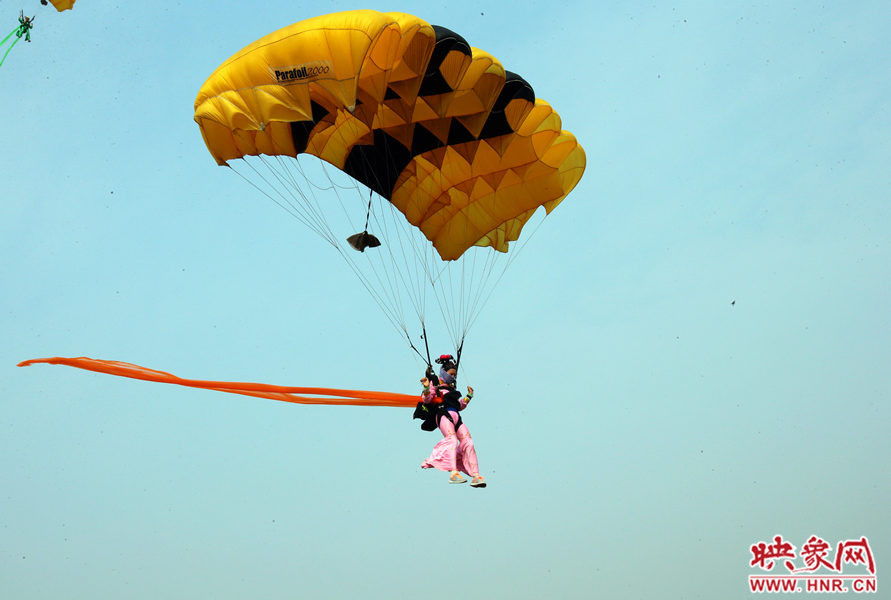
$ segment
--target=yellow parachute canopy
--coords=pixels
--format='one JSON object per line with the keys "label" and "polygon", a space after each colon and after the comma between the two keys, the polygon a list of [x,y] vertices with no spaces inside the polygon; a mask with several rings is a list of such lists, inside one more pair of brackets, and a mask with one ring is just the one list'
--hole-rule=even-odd
{"label": "yellow parachute canopy", "polygon": [[[61,12],[72,8],[76,0],[49,0],[50,3],[56,8],[58,12]],[[42,0],[42,4],[46,4],[46,0]]]}
{"label": "yellow parachute canopy", "polygon": [[504,253],[538,207],[550,212],[579,182],[585,167],[585,153],[572,134],[562,129],[561,120],[549,103],[535,97],[532,87],[520,76],[505,70],[496,57],[470,46],[460,35],[408,14],[358,10],[311,18],[269,34],[229,58],[207,79],[196,97],[194,115],[209,151],[220,165],[249,156],[282,156],[313,155],[340,169],[390,202],[430,241],[443,261],[455,261],[473,246],[487,246]]}

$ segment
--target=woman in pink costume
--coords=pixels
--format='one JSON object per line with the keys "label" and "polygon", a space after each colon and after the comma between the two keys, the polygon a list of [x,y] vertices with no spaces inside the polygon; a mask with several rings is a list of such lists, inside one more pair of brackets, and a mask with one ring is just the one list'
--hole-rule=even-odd
{"label": "woman in pink costume", "polygon": [[473,395],[473,388],[468,386],[468,394],[464,399],[456,388],[457,369],[450,361],[446,361],[440,371],[439,386],[427,376],[420,380],[424,387],[422,394],[422,403],[434,410],[436,422],[444,438],[434,446],[431,455],[421,464],[422,468],[434,468],[450,472],[449,482],[453,484],[466,483],[467,479],[462,476],[459,470],[472,477],[470,486],[480,488],[487,487],[484,479],[479,473],[477,457],[470,433],[459,414],[467,405]]}

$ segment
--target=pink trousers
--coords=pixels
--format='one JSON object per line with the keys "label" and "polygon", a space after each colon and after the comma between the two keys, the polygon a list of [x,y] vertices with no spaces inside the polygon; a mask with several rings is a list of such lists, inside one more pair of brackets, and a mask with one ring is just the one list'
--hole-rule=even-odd
{"label": "pink trousers", "polygon": [[446,471],[459,470],[470,476],[475,476],[479,474],[477,457],[472,439],[468,429],[463,422],[456,432],[455,425],[458,419],[457,414],[452,411],[447,411],[446,416],[440,417],[439,427],[444,437],[435,445],[430,456],[422,463],[421,468],[434,468]]}

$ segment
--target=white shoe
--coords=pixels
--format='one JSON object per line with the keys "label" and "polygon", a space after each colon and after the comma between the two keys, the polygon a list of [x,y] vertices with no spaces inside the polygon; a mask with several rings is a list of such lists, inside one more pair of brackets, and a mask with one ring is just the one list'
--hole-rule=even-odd
{"label": "white shoe", "polygon": [[460,473],[457,472],[450,474],[449,481],[450,484],[457,484],[466,483],[467,479],[463,477]]}

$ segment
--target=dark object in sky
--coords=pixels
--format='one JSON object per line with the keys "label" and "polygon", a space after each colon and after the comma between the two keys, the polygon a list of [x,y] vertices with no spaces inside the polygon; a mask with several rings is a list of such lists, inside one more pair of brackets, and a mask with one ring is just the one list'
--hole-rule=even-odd
{"label": "dark object in sky", "polygon": [[379,247],[381,243],[378,238],[364,230],[347,238],[348,243],[356,250],[362,252],[369,247]]}

